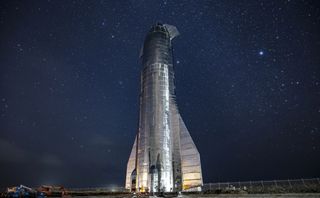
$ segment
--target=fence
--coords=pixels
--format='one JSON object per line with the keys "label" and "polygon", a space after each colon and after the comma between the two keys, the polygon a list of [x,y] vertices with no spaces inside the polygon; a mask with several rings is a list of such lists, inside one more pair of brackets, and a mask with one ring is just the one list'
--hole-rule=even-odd
{"label": "fence", "polygon": [[[207,183],[202,186],[202,193],[237,193],[243,191],[250,193],[288,193],[292,192],[293,193],[298,192],[296,193],[311,192],[316,192],[320,193],[320,178],[314,178],[310,179],[302,179],[280,180],[258,181],[232,182]],[[115,186],[111,186],[109,187],[103,187],[81,188],[67,188],[67,191],[72,192],[77,192],[81,193],[90,192],[128,192],[128,190],[123,187]],[[0,188],[0,192],[4,192],[7,188]]]}
{"label": "fence", "polygon": [[128,190],[123,187],[115,186],[113,187],[100,187],[84,188],[67,188],[67,191],[84,192],[84,191],[93,192],[91,191],[100,192],[128,192]]}
{"label": "fence", "polygon": [[320,192],[320,178],[313,178],[311,179],[296,179],[280,180],[258,181],[232,182],[228,182],[210,183],[204,184],[202,190],[204,192],[211,193],[215,192],[215,193],[219,192],[224,193],[240,191],[245,191],[249,193],[271,193],[294,192]]}

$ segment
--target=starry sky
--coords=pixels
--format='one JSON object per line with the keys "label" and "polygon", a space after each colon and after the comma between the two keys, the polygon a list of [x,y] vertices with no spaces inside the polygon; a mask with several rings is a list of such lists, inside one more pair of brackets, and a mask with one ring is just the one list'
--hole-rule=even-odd
{"label": "starry sky", "polygon": [[139,104],[140,71],[139,52],[145,36],[151,26],[158,21],[175,25],[182,34],[174,40],[174,50],[177,103],[181,114],[201,155],[204,182],[238,181],[320,177],[320,2],[315,0],[227,0],[223,1],[209,0],[120,0],[72,1],[36,0],[28,1],[2,0],[0,6],[0,187],[21,184],[36,186],[43,184],[61,184],[67,187],[88,187],[112,185],[124,185],[126,165],[137,130]]}

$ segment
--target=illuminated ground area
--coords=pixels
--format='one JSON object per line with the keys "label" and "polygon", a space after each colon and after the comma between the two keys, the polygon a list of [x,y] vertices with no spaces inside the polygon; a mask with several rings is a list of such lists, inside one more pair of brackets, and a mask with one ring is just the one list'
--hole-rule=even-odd
{"label": "illuminated ground area", "polygon": [[[224,198],[228,197],[235,198],[245,198],[249,197],[252,198],[256,197],[261,198],[276,198],[280,197],[289,198],[299,198],[303,197],[314,198],[318,198],[320,197],[320,193],[290,193],[286,194],[225,194],[205,195],[183,195],[178,197],[185,198],[219,198],[224,197]],[[117,196],[81,196],[79,197],[86,198],[100,198],[104,197],[111,198],[133,198],[137,196],[128,195],[124,196],[119,195]],[[147,197],[149,196],[139,196],[137,197],[146,198],[150,198],[153,196]]]}
{"label": "illuminated ground area", "polygon": [[244,198],[249,197],[251,198],[256,197],[267,198],[284,197],[296,198],[300,197],[319,198],[320,196],[320,194],[318,193],[314,193],[306,194],[298,193],[296,194],[243,194],[245,195],[237,194],[227,194],[209,195],[197,195],[189,196],[191,195],[186,196],[182,196],[182,197],[187,198],[191,197],[204,198],[211,198],[226,197],[237,198],[235,197]]}

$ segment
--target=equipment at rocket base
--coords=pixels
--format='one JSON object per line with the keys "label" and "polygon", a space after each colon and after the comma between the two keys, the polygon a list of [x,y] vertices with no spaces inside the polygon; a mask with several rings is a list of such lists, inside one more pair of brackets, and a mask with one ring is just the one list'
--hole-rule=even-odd
{"label": "equipment at rocket base", "polygon": [[200,190],[203,183],[202,178],[200,155],[179,113],[175,99],[174,73],[172,49],[172,41],[179,33],[176,27],[171,25],[158,23],[151,28],[147,35],[143,46],[140,53],[140,57],[143,67],[141,74],[140,106],[139,125],[138,130],[130,156],[127,164],[126,181],[125,187],[131,191],[156,193],[157,192],[172,192],[193,190]]}

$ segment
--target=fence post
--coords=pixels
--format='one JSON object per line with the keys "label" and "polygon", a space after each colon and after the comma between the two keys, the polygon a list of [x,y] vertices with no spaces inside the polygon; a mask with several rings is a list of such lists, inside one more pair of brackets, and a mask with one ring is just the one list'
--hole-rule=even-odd
{"label": "fence post", "polygon": [[278,187],[276,180],[274,180],[275,186]]}
{"label": "fence post", "polygon": [[304,179],[301,179],[304,186],[307,187],[304,181]]}
{"label": "fence post", "polygon": [[220,181],[218,184],[218,189],[221,190],[220,185]]}
{"label": "fence post", "polygon": [[288,178],[288,182],[291,189],[292,187],[290,180]]}
{"label": "fence post", "polygon": [[317,180],[320,185],[320,181],[318,177]]}
{"label": "fence post", "polygon": [[261,179],[261,184],[263,189],[264,189],[264,185],[262,180]]}

